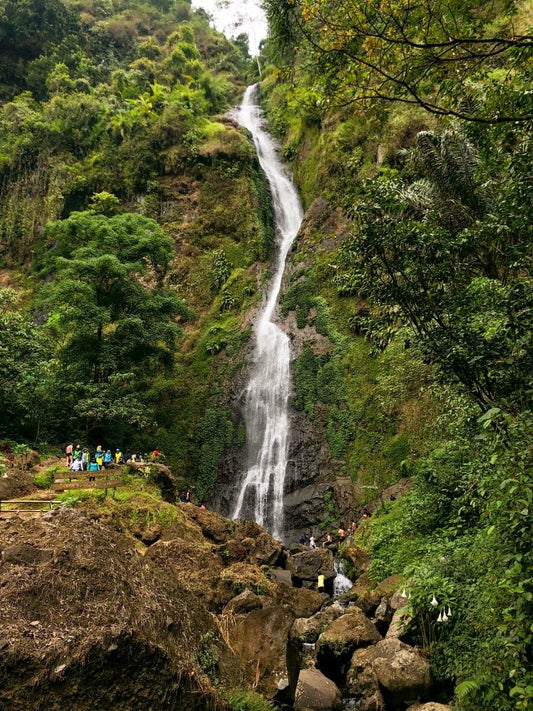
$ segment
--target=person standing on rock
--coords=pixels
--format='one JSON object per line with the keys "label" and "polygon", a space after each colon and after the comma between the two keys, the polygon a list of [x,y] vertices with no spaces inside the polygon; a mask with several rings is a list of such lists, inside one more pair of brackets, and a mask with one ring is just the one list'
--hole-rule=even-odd
{"label": "person standing on rock", "polygon": [[323,541],[322,546],[324,548],[328,547],[329,545],[333,543],[331,533],[328,532],[326,536],[326,539]]}
{"label": "person standing on rock", "polygon": [[310,549],[316,549],[316,541],[314,537],[312,535],[309,540],[309,545]]}

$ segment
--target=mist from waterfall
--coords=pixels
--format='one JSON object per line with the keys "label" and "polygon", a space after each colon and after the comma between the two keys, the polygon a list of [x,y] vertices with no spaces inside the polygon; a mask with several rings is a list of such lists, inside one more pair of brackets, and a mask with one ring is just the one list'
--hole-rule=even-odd
{"label": "mist from waterfall", "polygon": [[288,336],[274,323],[277,305],[287,254],[301,224],[303,213],[298,194],[279,159],[275,142],[265,129],[261,110],[254,99],[258,85],[247,88],[240,108],[236,116],[239,123],[251,132],[261,166],[267,177],[271,190],[276,230],[277,252],[267,295],[255,327],[255,345],[250,380],[247,386],[244,409],[247,455],[247,470],[241,483],[233,513],[233,519],[251,517],[276,537],[281,538],[283,533],[283,498],[289,439],[288,402],[290,391],[290,353]]}

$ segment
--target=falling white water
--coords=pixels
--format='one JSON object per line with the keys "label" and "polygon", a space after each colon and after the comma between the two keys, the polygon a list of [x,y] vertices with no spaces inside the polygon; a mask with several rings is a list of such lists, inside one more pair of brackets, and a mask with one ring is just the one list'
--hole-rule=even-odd
{"label": "falling white water", "polygon": [[333,597],[336,598],[343,594],[352,588],[353,584],[351,580],[347,577],[345,565],[341,559],[335,558],[334,561],[334,568],[337,574],[334,580],[333,587],[334,585],[333,593]]}
{"label": "falling white water", "polygon": [[288,403],[290,387],[290,353],[288,336],[273,322],[287,254],[301,224],[303,213],[296,189],[286,173],[278,157],[274,140],[265,130],[261,110],[254,101],[256,85],[247,88],[236,119],[251,132],[261,166],[265,173],[271,189],[278,247],[273,274],[266,299],[255,327],[256,342],[251,377],[247,387],[244,411],[248,459],[248,467],[241,484],[233,514],[234,519],[252,515],[256,522],[270,530],[273,536],[281,538],[283,530],[283,494],[287,459],[289,430],[288,421]]}

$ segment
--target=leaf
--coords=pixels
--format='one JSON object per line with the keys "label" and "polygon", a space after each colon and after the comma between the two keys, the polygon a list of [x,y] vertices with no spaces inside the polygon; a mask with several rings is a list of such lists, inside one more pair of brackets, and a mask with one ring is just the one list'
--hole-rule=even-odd
{"label": "leaf", "polygon": [[455,690],[457,698],[461,700],[470,694],[478,690],[479,688],[479,683],[474,680],[466,680],[458,685]]}

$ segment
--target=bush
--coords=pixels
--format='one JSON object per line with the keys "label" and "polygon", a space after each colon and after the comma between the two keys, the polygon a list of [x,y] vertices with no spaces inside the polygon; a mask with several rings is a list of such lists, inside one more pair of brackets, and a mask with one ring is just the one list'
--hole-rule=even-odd
{"label": "bush", "polygon": [[59,466],[55,466],[41,472],[35,475],[33,479],[33,484],[39,489],[48,489],[52,488],[56,473],[58,472],[60,468]]}

